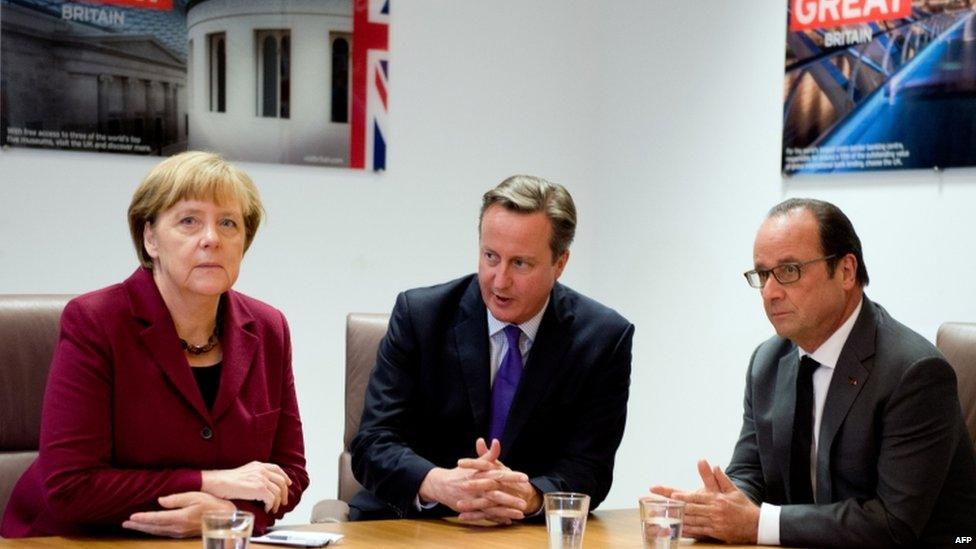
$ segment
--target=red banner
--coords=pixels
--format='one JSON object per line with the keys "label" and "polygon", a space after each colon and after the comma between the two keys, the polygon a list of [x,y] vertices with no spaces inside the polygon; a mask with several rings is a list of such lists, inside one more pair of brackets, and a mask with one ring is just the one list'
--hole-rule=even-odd
{"label": "red banner", "polygon": [[89,0],[85,3],[92,4],[121,6],[135,8],[163,10],[168,11],[172,10],[173,5],[172,0]]}
{"label": "red banner", "polygon": [[830,28],[867,22],[903,18],[907,17],[911,14],[912,0],[793,0],[790,13],[790,31],[796,31],[810,29]]}

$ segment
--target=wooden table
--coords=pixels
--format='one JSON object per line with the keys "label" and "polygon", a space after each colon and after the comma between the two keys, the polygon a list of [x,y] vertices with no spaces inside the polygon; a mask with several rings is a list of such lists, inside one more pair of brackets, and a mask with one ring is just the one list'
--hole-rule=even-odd
{"label": "wooden table", "polygon": [[[547,534],[544,524],[521,524],[513,526],[493,528],[470,526],[442,519],[424,520],[395,520],[306,525],[288,529],[299,529],[339,533],[345,536],[336,547],[342,549],[407,548],[440,549],[546,548]],[[596,511],[588,519],[584,537],[584,549],[615,549],[642,548],[637,509],[618,510]],[[201,545],[199,538],[184,540],[125,538],[110,539],[47,537],[0,540],[0,549],[17,548],[154,549],[200,549]],[[278,546],[251,543],[251,549],[273,548]],[[709,547],[714,545],[698,542],[688,548]],[[735,546],[722,544],[726,548],[754,546]]]}

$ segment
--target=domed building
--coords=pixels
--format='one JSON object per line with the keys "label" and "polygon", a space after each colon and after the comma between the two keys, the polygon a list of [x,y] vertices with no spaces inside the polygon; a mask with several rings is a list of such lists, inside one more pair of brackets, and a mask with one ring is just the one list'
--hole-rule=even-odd
{"label": "domed building", "polygon": [[188,94],[189,148],[215,151],[233,159],[264,162],[345,166],[349,165],[350,67],[352,36],[352,0],[190,0],[187,7],[188,57],[187,78]]}

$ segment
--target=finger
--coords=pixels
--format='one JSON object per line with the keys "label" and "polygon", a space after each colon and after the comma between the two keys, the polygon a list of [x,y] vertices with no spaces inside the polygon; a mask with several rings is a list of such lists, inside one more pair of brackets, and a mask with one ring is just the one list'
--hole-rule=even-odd
{"label": "finger", "polygon": [[274,496],[277,504],[281,502],[287,497],[288,486],[285,478],[276,473],[272,473],[269,471],[264,479],[265,486]]}
{"label": "finger", "polygon": [[512,520],[506,519],[493,519],[489,517],[484,513],[479,511],[480,512],[464,513],[458,515],[459,520],[465,523],[470,523],[479,526],[487,526],[510,525]]}
{"label": "finger", "polygon": [[671,498],[676,489],[671,487],[655,485],[650,487],[650,492],[659,495],[669,498]]}
{"label": "finger", "polygon": [[516,509],[520,511],[524,511],[528,505],[524,499],[500,490],[493,490],[485,493],[485,497],[494,502],[497,506],[501,506]]}
{"label": "finger", "polygon": [[287,493],[287,488],[275,482],[270,479],[265,479],[265,489],[273,496],[274,506],[277,507],[280,503],[283,497],[283,493]]}
{"label": "finger", "polygon": [[500,457],[501,449],[501,445],[499,439],[492,439],[491,446],[489,447],[487,455],[483,456],[482,457],[491,461],[496,461]]}
{"label": "finger", "polygon": [[738,488],[721,468],[717,466],[715,466],[713,471],[718,483],[720,491],[724,493],[733,492],[737,492]]}
{"label": "finger", "polygon": [[476,442],[476,455],[480,457],[488,453],[488,446],[485,441],[484,437],[479,437]]}
{"label": "finger", "polygon": [[697,468],[706,490],[713,492],[718,492],[719,488],[718,483],[713,474],[710,465],[707,460],[702,459],[697,462]]}
{"label": "finger", "polygon": [[272,463],[264,463],[265,468],[275,473],[279,476],[285,481],[286,485],[291,486],[292,482],[285,471],[279,465]]}
{"label": "finger", "polygon": [[129,521],[142,524],[159,525],[169,525],[179,521],[183,514],[185,513],[183,509],[173,509],[175,510],[142,512],[134,513],[129,517]]}
{"label": "finger", "polygon": [[713,492],[700,491],[688,492],[679,492],[677,491],[673,493],[673,498],[687,503],[704,504],[708,504],[714,501],[715,497],[715,493]]}
{"label": "finger", "polygon": [[281,502],[283,504],[287,504],[288,488],[290,480],[283,470],[278,465],[272,464],[264,464],[266,468],[266,472],[269,476],[268,477],[278,488],[276,494]]}
{"label": "finger", "polygon": [[457,461],[458,467],[473,469],[480,471],[486,471],[500,468],[499,467],[497,462],[488,461],[483,458],[462,458]]}
{"label": "finger", "polygon": [[487,479],[502,483],[528,483],[529,477],[524,473],[519,472],[506,469],[497,469],[489,471],[479,471],[470,476],[468,480],[478,480]]}
{"label": "finger", "polygon": [[484,496],[458,501],[456,507],[459,512],[470,512],[481,511],[496,504],[493,501]]}
{"label": "finger", "polygon": [[473,479],[462,482],[459,487],[465,491],[474,494],[478,494],[490,490],[494,490],[499,488],[499,483],[493,479],[485,478]]}
{"label": "finger", "polygon": [[467,522],[481,522],[482,524],[487,521],[495,525],[507,525],[511,524],[513,520],[522,520],[524,515],[512,513],[512,516],[505,516],[505,513],[500,511],[492,513],[487,510],[481,511],[467,512],[459,514],[458,519]]}
{"label": "finger", "polygon": [[182,492],[159,497],[157,501],[163,507],[169,509],[186,507],[196,502],[196,498],[197,492]]}
{"label": "finger", "polygon": [[492,520],[497,522],[501,522],[524,519],[524,513],[519,509],[506,506],[495,506],[493,507],[488,507],[482,510],[487,520]]}
{"label": "finger", "polygon": [[702,526],[686,526],[688,525],[682,527],[682,536],[691,537],[699,540],[706,538],[711,537],[712,530],[710,527]]}
{"label": "finger", "polygon": [[128,529],[142,532],[153,535],[162,536],[168,535],[168,528],[161,526],[151,524],[128,521],[122,522],[122,527]]}

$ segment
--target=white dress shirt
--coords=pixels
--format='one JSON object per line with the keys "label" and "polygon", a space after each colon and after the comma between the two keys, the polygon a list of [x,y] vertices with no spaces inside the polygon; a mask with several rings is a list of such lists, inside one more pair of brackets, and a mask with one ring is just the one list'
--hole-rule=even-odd
{"label": "white dress shirt", "polygon": [[[508,324],[497,319],[491,314],[490,310],[486,310],[487,314],[488,332],[490,344],[490,381],[492,385],[496,374],[504,357],[508,350],[508,341],[503,331]],[[517,325],[522,333],[519,340],[520,351],[523,359],[523,368],[527,360],[530,349],[535,338],[548,303],[548,298],[540,311],[527,321]]]}
{"label": "white dress shirt", "polygon": [[[814,409],[814,425],[810,464],[810,478],[814,499],[816,499],[816,459],[822,414],[829,386],[841,352],[860,313],[862,305],[860,300],[855,309],[840,327],[822,344],[816,350],[809,352],[798,346],[798,360],[808,355],[821,365],[813,373]],[[762,502],[757,535],[757,542],[761,545],[780,545],[780,506]]]}

